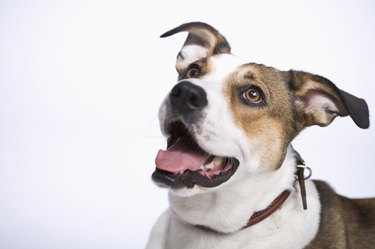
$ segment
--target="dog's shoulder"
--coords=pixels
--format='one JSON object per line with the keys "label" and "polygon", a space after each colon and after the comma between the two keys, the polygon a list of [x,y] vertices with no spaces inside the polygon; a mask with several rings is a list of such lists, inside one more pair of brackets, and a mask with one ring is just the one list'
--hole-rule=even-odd
{"label": "dog's shoulder", "polygon": [[160,215],[151,232],[146,247],[146,249],[158,249],[165,248],[167,231],[168,231],[169,227],[170,219],[170,211],[171,210],[167,209]]}
{"label": "dog's shoulder", "polygon": [[365,249],[373,248],[375,241],[375,199],[351,199],[338,195],[325,181],[314,181],[316,187],[318,191],[321,204],[320,230],[316,237],[307,248],[310,249],[329,248],[333,249],[337,248],[354,248]]}
{"label": "dog's shoulder", "polygon": [[345,218],[346,227],[348,232],[348,243],[354,248],[375,248],[375,198],[371,199],[352,199],[341,197],[342,201],[343,214]]}

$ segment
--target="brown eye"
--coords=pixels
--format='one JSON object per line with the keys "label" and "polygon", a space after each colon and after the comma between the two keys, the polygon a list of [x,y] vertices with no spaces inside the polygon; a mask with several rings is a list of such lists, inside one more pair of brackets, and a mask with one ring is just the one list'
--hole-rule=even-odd
{"label": "brown eye", "polygon": [[188,78],[197,78],[199,75],[200,71],[198,67],[193,67],[191,68],[187,71],[186,76]]}
{"label": "brown eye", "polygon": [[242,93],[242,98],[246,103],[251,104],[259,104],[263,102],[263,96],[261,92],[261,91],[254,87],[252,87],[246,90]]}

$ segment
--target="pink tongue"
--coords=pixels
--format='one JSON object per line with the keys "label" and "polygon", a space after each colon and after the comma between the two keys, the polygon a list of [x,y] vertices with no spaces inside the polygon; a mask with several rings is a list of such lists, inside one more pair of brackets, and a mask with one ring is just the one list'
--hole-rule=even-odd
{"label": "pink tongue", "polygon": [[209,156],[210,155],[206,153],[199,148],[192,142],[190,138],[186,137],[182,137],[172,146],[167,150],[159,150],[159,151],[155,160],[156,166],[158,169],[174,173],[177,173],[181,171],[189,170],[194,171],[198,170],[201,165],[206,161]]}

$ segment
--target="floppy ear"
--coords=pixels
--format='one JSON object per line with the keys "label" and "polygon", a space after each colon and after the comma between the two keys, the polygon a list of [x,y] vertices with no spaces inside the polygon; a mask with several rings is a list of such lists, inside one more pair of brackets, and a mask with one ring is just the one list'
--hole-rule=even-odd
{"label": "floppy ear", "polygon": [[224,36],[223,36],[215,29],[209,25],[204,23],[198,22],[192,22],[190,23],[183,24],[161,35],[162,38],[171,36],[177,33],[185,31],[189,32],[188,36],[182,48],[177,57],[176,68],[179,72],[187,68],[189,64],[201,58],[204,58],[215,54],[226,53],[230,53],[230,47]]}
{"label": "floppy ear", "polygon": [[323,77],[304,72],[292,70],[288,72],[290,86],[294,91],[294,97],[297,109],[298,120],[302,130],[305,127],[313,125],[326,126],[332,122],[336,116],[350,116],[357,126],[364,129],[369,127],[369,111],[365,100],[356,97],[338,88],[329,80]]}

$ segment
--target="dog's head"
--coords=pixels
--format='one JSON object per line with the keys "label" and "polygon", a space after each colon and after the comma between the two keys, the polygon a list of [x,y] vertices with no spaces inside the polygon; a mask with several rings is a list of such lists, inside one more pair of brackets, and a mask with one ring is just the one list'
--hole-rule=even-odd
{"label": "dog's head", "polygon": [[160,185],[168,187],[176,193],[182,195],[191,195],[201,192],[214,190],[225,184],[231,184],[233,177],[239,180],[252,174],[277,170],[284,161],[288,146],[295,136],[304,128],[312,125],[327,126],[338,116],[350,116],[357,126],[364,128],[369,127],[368,108],[365,101],[337,88],[331,81],[320,76],[298,71],[282,71],[264,65],[246,62],[230,53],[230,47],[226,39],[215,29],[205,23],[187,23],[165,33],[161,37],[167,37],[182,31],[189,32],[187,39],[177,57],[176,68],[179,74],[178,81],[161,105],[159,115],[162,133],[168,138],[168,149],[159,151],[156,160],[156,170],[153,175],[153,180]]}

